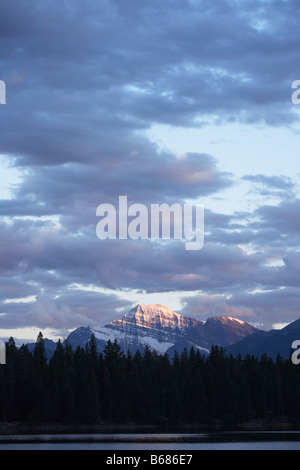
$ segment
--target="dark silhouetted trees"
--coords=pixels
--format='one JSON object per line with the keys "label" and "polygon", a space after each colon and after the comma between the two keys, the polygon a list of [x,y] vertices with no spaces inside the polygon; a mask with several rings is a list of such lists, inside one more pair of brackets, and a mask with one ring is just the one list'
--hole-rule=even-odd
{"label": "dark silhouetted trees", "polygon": [[249,354],[246,358],[227,356],[221,347],[213,346],[209,355],[205,357],[197,350],[184,351],[171,358],[146,348],[144,353],[124,353],[117,342],[108,341],[103,352],[98,353],[94,335],[85,348],[77,347],[75,352],[67,342],[58,341],[56,349],[49,361],[46,356],[43,336],[40,332],[32,353],[25,345],[18,349],[12,337],[6,344],[6,365],[0,365],[0,422],[13,422],[79,424],[91,425],[103,423],[168,424],[184,424],[239,423],[256,419],[265,420],[287,419],[295,423],[300,421],[300,399],[297,391],[300,385],[300,366],[296,366],[289,360],[282,360],[279,356],[275,362],[264,354],[260,359]]}

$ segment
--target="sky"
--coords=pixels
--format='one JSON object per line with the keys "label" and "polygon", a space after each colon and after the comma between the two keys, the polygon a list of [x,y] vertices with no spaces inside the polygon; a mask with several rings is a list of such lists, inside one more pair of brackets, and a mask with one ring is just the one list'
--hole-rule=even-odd
{"label": "sky", "polygon": [[[300,217],[299,154],[300,106],[292,102],[292,82],[300,79],[299,18],[299,0],[65,0],[58,2],[47,0],[2,0],[0,6],[0,79],[6,84],[6,104],[0,105],[0,338],[13,336],[18,342],[34,340],[40,330],[48,338],[62,338],[78,326],[101,325],[120,317],[137,304],[161,303],[180,313],[203,320],[211,316],[231,315],[266,330],[280,327],[300,318]],[[105,203],[117,206],[120,195],[126,195],[130,204],[204,204],[204,247],[200,250],[186,251],[184,240],[98,239],[96,232],[98,206]]]}

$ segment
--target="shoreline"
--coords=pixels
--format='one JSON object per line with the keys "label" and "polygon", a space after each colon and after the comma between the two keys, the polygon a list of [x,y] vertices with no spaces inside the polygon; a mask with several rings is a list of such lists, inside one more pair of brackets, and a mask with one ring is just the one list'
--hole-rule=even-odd
{"label": "shoreline", "polygon": [[47,423],[39,424],[34,424],[23,422],[6,423],[0,422],[0,435],[11,434],[46,434],[91,433],[111,434],[118,433],[189,433],[227,431],[239,430],[242,431],[285,431],[300,430],[300,426],[287,421],[277,422],[272,422],[256,421],[254,422],[231,424],[197,424],[167,425],[163,426],[159,425],[123,424],[99,424],[95,425],[83,424],[51,424]]}

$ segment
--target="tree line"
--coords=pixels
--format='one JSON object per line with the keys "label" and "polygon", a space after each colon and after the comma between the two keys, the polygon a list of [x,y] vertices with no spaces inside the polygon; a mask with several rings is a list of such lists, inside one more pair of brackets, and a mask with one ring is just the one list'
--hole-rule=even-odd
{"label": "tree line", "polygon": [[255,420],[287,420],[297,424],[300,420],[300,367],[295,366],[291,360],[283,360],[279,355],[275,361],[265,354],[259,358],[249,355],[245,358],[228,356],[220,346],[212,346],[209,356],[202,355],[199,350],[185,350],[171,358],[146,348],[142,355],[138,350],[135,354],[123,353],[117,341],[108,341],[103,352],[98,352],[94,335],[84,348],[78,347],[74,351],[69,343],[58,341],[56,349],[51,359],[47,360],[43,336],[40,332],[33,351],[29,351],[26,345],[17,348],[12,337],[6,344],[6,365],[0,365],[0,422],[13,422],[75,424],[160,424],[190,424],[237,423]]}

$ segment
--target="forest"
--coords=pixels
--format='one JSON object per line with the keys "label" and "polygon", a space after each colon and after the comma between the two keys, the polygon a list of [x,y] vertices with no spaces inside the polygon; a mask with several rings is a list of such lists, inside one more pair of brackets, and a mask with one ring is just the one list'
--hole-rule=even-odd
{"label": "forest", "polygon": [[26,345],[17,348],[13,337],[6,344],[6,364],[0,365],[0,422],[50,423],[69,424],[143,424],[166,425],[200,424],[207,425],[222,423],[230,424],[250,422],[255,420],[284,421],[296,424],[300,422],[300,367],[293,364],[291,360],[283,360],[279,355],[275,361],[264,354],[259,358],[250,355],[245,358],[228,356],[221,347],[213,346],[207,358],[192,348],[170,358],[147,348],[142,355],[139,351],[133,354],[123,352],[117,342],[108,341],[103,352],[98,353],[93,335],[85,348],[78,347],[74,351],[67,342],[58,341],[55,352],[48,362],[46,355],[43,336],[40,332],[33,351],[29,351]]}

